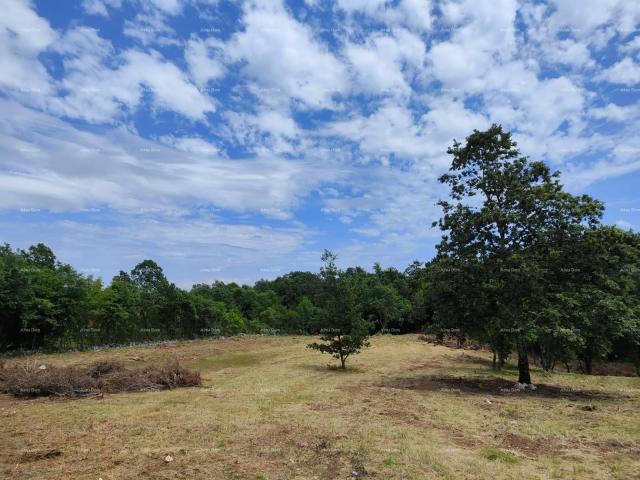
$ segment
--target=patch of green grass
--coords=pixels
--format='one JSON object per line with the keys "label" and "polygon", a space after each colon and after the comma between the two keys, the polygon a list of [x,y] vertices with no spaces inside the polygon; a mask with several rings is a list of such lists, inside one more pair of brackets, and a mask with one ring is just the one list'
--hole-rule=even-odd
{"label": "patch of green grass", "polygon": [[218,370],[226,368],[242,367],[256,365],[262,361],[262,357],[258,355],[239,353],[232,353],[230,354],[223,354],[211,357],[206,357],[186,365],[187,367],[200,370]]}
{"label": "patch of green grass", "polygon": [[390,453],[383,461],[383,463],[384,465],[389,467],[395,465],[397,461],[396,460],[395,455],[391,454]]}
{"label": "patch of green grass", "polygon": [[488,449],[485,453],[485,458],[491,461],[495,461],[498,460],[504,463],[512,465],[519,463],[520,459],[515,455],[509,452],[497,449]]}

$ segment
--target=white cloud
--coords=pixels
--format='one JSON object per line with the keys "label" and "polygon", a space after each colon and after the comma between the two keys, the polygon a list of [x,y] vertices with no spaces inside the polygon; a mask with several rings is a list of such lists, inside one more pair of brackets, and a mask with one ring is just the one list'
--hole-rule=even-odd
{"label": "white cloud", "polygon": [[634,37],[630,41],[621,43],[619,47],[621,51],[631,54],[637,53],[640,49],[640,35]]}
{"label": "white cloud", "polygon": [[150,0],[150,3],[154,5],[157,8],[161,10],[170,14],[174,15],[178,13],[182,10],[184,2],[181,0]]}
{"label": "white cloud", "polygon": [[315,39],[309,27],[296,21],[281,7],[274,3],[267,6],[246,5],[243,19],[244,31],[235,34],[228,45],[227,53],[233,60],[246,63],[242,70],[247,77],[257,83],[256,93],[260,96],[280,95],[299,101],[304,106],[311,108],[329,108],[333,106],[332,95],[346,90],[348,85],[345,67],[327,48]]}
{"label": "white cloud", "polygon": [[219,156],[220,152],[217,146],[199,137],[177,137],[170,135],[164,136],[159,139],[161,142],[172,147],[182,151],[205,155]]}
{"label": "white cloud", "polygon": [[581,114],[585,100],[583,91],[565,76],[537,82],[529,93],[523,90],[519,104],[525,113],[522,123],[518,124],[518,129],[541,136],[550,135],[565,122],[575,122]]}
{"label": "white cloud", "polygon": [[[319,2],[308,2],[308,9],[288,9],[279,1],[249,0],[241,4],[240,22],[219,38],[204,38],[172,27],[176,15],[191,13],[182,0],[157,0],[128,3],[138,10],[124,22],[125,43],[107,41],[98,31],[74,22],[58,33],[23,0],[14,0],[0,20],[0,87],[2,91],[0,127],[0,202],[7,208],[39,208],[62,212],[96,207],[120,216],[114,227],[77,223],[56,226],[59,237],[91,245],[103,238],[132,240],[113,256],[176,258],[196,269],[196,258],[208,267],[233,254],[235,272],[241,259],[256,266],[266,249],[259,244],[283,246],[264,268],[287,268],[295,257],[311,255],[306,241],[313,234],[296,221],[296,210],[311,192],[318,192],[326,218],[351,233],[337,249],[351,261],[365,262],[376,257],[393,262],[419,251],[437,235],[427,227],[438,212],[434,200],[445,195],[436,179],[450,164],[446,149],[454,138],[462,141],[471,131],[497,121],[513,132],[523,152],[563,170],[563,182],[575,192],[597,181],[639,170],[639,105],[631,95],[619,98],[605,82],[634,86],[640,78],[637,35],[640,3],[621,0],[564,0],[548,4],[527,0],[439,0],[342,0],[328,10],[347,21],[335,26],[312,16]],[[146,132],[157,110],[181,115],[168,129],[151,130],[146,140],[134,132],[137,127]],[[121,0],[83,0],[85,12],[107,17],[121,6]],[[83,131],[52,115],[106,124]],[[221,252],[217,260],[194,254],[189,247],[204,250],[214,242]],[[260,224],[266,218],[301,228],[270,229]],[[190,0],[211,25],[220,20]],[[137,217],[145,217],[144,232],[133,232]],[[49,54],[59,54],[63,68],[61,72]],[[607,69],[600,62],[613,62]]]}
{"label": "white cloud", "polygon": [[360,150],[365,155],[364,159],[376,158],[392,154],[404,159],[419,162],[426,157],[431,157],[431,161],[438,161],[444,157],[444,153],[454,137],[466,136],[473,128],[480,128],[488,122],[482,115],[466,110],[461,102],[448,99],[429,99],[430,110],[417,120],[406,106],[390,100],[385,101],[375,112],[368,116],[355,116],[348,120],[333,123],[323,133],[330,136],[339,137],[357,142]]}
{"label": "white cloud", "polygon": [[113,8],[120,8],[122,4],[122,0],[83,0],[81,5],[85,12],[91,15],[98,15],[106,17],[109,17],[108,7]]}
{"label": "white cloud", "polygon": [[49,107],[53,112],[72,117],[81,118],[90,122],[114,122],[126,111],[133,111],[140,105],[144,92],[149,93],[156,108],[174,111],[192,120],[205,120],[205,113],[216,110],[213,101],[197,89],[180,69],[173,64],[168,62],[156,51],[144,52],[136,50],[128,50],[115,57],[117,64],[114,69],[107,65],[113,62],[113,49],[110,43],[98,36],[96,31],[85,27],[81,27],[68,31],[65,35],[53,48],[63,55],[65,75],[61,82],[64,95],[49,99]]}
{"label": "white cloud", "polygon": [[443,23],[452,29],[449,40],[436,43],[427,54],[430,65],[429,74],[442,82],[447,89],[466,89],[481,90],[484,86],[482,80],[497,64],[510,60],[516,51],[516,41],[514,31],[516,8],[516,0],[502,0],[490,3],[480,3],[470,0],[450,1],[443,4]]}
{"label": "white cloud", "polygon": [[38,59],[38,55],[57,39],[57,34],[50,26],[47,20],[40,17],[31,7],[31,3],[26,0],[13,0],[3,3],[0,18],[0,79],[0,87],[18,91],[18,94],[23,93],[32,96],[37,93],[44,95],[48,94],[51,87],[48,73]]}
{"label": "white cloud", "polygon": [[123,33],[127,36],[138,41],[144,46],[155,44],[163,46],[180,44],[176,38],[176,32],[168,24],[168,13],[160,9],[148,9],[148,10],[138,14],[131,20],[125,19]]}
{"label": "white cloud", "polygon": [[430,0],[400,0],[397,5],[393,5],[394,2],[387,0],[340,0],[338,3],[339,7],[347,12],[352,14],[356,12],[364,13],[378,21],[383,22],[390,26],[404,26],[416,31],[428,31],[432,26],[432,5]]}
{"label": "white cloud", "polygon": [[640,65],[631,59],[630,57],[626,57],[605,70],[596,78],[612,83],[628,85],[634,85],[640,83]]}
{"label": "white cloud", "polygon": [[187,62],[191,76],[196,84],[201,87],[205,86],[211,80],[215,80],[221,78],[225,73],[225,68],[222,61],[215,54],[222,55],[221,48],[221,42],[211,39],[207,41],[195,38],[188,41],[185,51],[185,58]]}
{"label": "white cloud", "polygon": [[226,138],[241,148],[256,154],[267,155],[293,154],[298,153],[302,156],[313,156],[308,142],[302,142],[301,131],[287,108],[271,108],[271,106],[260,106],[256,113],[225,112],[224,116],[227,122]]}
{"label": "white cloud", "polygon": [[[408,82],[415,73],[421,69],[425,56],[425,47],[420,37],[402,29],[394,30],[393,35],[372,35],[363,44],[349,43],[345,48],[345,55],[352,65],[360,90],[370,93],[379,94],[408,94],[412,91]],[[405,78],[405,67],[408,71],[406,76],[410,78]]]}
{"label": "white cloud", "polygon": [[593,108],[589,110],[589,114],[592,118],[608,120],[619,122],[627,121],[639,115],[640,113],[640,109],[638,104],[624,106],[620,106],[609,102],[605,107]]}
{"label": "white cloud", "polygon": [[[568,33],[575,37],[585,39],[603,45],[617,33],[625,36],[634,31],[640,21],[640,3],[631,1],[623,0],[552,0],[551,3],[554,7],[554,11],[549,19],[550,28],[555,33],[561,32]],[[605,25],[611,25],[612,28],[600,29],[599,33],[605,35],[600,39],[597,35],[593,35],[595,30]]]}
{"label": "white cloud", "polygon": [[306,194],[324,183],[339,180],[343,174],[330,158],[316,164],[313,159],[296,161],[273,157],[233,160],[224,159],[207,150],[208,143],[193,137],[162,138],[176,149],[143,139],[122,128],[97,134],[80,131],[53,117],[24,108],[12,102],[2,101],[0,107],[8,114],[0,125],[0,164],[3,168],[1,183],[7,187],[0,192],[0,203],[6,208],[39,208],[55,210],[76,210],[103,205],[126,212],[152,208],[161,211],[189,208],[194,205],[208,204],[238,212],[279,212],[280,218]]}
{"label": "white cloud", "polygon": [[579,68],[591,67],[595,65],[588,46],[584,43],[568,39],[545,43],[544,48],[544,60],[550,63],[554,63],[568,65]]}

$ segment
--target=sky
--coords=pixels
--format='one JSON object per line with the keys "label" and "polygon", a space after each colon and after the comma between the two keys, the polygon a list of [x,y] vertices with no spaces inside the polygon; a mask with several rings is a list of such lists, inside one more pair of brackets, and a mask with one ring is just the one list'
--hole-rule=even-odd
{"label": "sky", "polygon": [[340,265],[372,266],[374,262],[403,269],[413,260],[429,261],[442,234],[430,225],[441,213],[435,202],[448,194],[436,179],[449,168],[448,145],[496,122],[511,130],[523,154],[561,171],[563,185],[572,193],[588,193],[606,203],[605,222],[636,231],[640,223],[640,2],[629,0],[339,0],[335,1],[111,0],[50,1],[0,0],[0,240],[20,249],[41,241],[79,271],[105,280],[149,257],[161,265],[169,279],[182,286],[218,280],[248,283],[298,270],[317,271],[323,248],[337,252]]}

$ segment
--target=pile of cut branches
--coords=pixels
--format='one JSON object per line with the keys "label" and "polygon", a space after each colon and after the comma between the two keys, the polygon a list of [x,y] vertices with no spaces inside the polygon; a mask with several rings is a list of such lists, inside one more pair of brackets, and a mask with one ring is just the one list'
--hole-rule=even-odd
{"label": "pile of cut branches", "polygon": [[54,396],[76,398],[96,396],[108,393],[147,391],[155,391],[201,385],[201,377],[199,372],[183,368],[176,359],[161,366],[149,366],[127,370],[120,362],[108,361],[97,362],[87,367],[72,366],[64,367],[32,364],[0,365],[0,392],[7,393],[20,397]]}

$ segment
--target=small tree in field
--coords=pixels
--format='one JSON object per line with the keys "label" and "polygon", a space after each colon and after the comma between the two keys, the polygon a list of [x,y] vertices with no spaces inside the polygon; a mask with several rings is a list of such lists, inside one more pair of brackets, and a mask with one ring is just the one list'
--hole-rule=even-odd
{"label": "small tree in field", "polygon": [[322,256],[323,266],[320,273],[323,283],[323,307],[320,313],[320,324],[324,326],[320,331],[320,342],[312,342],[308,347],[331,355],[340,361],[342,370],[346,368],[346,361],[349,356],[359,353],[362,348],[368,347],[369,323],[364,320],[356,303],[353,288],[340,273],[336,265],[336,255],[326,249]]}

